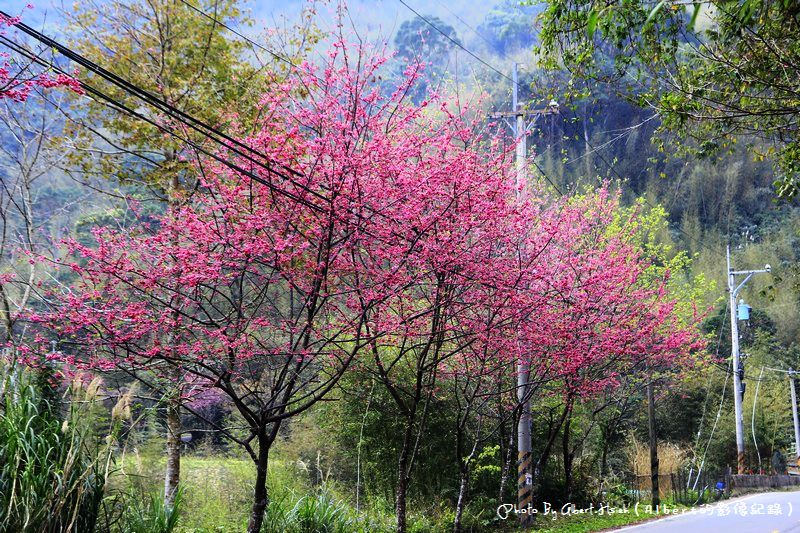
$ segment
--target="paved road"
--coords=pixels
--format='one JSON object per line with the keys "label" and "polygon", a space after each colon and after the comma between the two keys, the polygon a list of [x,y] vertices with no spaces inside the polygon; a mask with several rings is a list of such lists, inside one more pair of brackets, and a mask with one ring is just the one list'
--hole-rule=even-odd
{"label": "paved road", "polygon": [[775,533],[800,532],[800,491],[755,494],[732,499],[700,508],[693,512],[679,515],[675,515],[638,525],[616,530],[634,533],[664,533],[668,532],[691,533]]}

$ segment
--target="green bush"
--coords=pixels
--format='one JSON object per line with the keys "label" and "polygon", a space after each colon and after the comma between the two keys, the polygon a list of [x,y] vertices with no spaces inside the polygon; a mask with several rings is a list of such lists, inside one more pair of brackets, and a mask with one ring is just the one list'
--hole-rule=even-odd
{"label": "green bush", "polygon": [[358,530],[358,526],[348,513],[349,509],[345,504],[336,501],[327,491],[323,489],[313,494],[308,494],[298,499],[292,507],[288,507],[288,499],[284,496],[272,500],[268,506],[262,531],[266,533],[348,533]]}
{"label": "green bush", "polygon": [[171,507],[165,505],[163,495],[158,493],[152,493],[142,501],[138,494],[131,494],[125,499],[126,507],[121,519],[121,529],[126,533],[171,533],[175,530],[181,510],[183,498],[183,488],[179,487],[176,493]]}
{"label": "green bush", "polygon": [[344,533],[352,531],[352,525],[347,516],[347,509],[343,504],[335,502],[325,490],[313,495],[309,494],[299,499],[290,513],[297,533]]}

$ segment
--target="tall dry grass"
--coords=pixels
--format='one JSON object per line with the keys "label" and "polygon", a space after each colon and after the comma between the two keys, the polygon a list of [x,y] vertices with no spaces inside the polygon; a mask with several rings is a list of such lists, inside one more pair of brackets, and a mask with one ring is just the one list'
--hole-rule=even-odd
{"label": "tall dry grass", "polygon": [[[677,472],[686,462],[688,455],[688,451],[673,443],[665,442],[658,442],[659,472],[660,475],[666,475]],[[635,436],[631,435],[627,451],[628,462],[632,473],[636,476],[650,476],[650,451],[649,444],[638,440]]]}

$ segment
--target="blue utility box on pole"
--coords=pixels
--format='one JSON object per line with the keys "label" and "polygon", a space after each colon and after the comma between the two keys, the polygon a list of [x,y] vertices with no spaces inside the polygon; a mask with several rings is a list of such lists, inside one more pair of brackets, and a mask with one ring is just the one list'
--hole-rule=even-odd
{"label": "blue utility box on pole", "polygon": [[737,308],[738,320],[749,320],[750,316],[751,307],[749,305],[745,304],[744,300],[740,300]]}

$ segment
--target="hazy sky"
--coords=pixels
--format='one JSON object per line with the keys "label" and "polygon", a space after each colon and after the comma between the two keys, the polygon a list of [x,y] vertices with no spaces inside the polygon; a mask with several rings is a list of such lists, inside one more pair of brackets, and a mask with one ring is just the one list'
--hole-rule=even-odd
{"label": "hazy sky", "polygon": [[[471,31],[463,24],[465,23],[473,27],[477,26],[493,3],[464,0],[404,0],[410,7],[425,15],[436,15],[456,28],[459,34]],[[356,26],[369,31],[376,31],[379,27],[388,32],[403,21],[415,15],[398,0],[349,0],[347,5]],[[299,0],[264,0],[249,3],[256,20],[268,21],[277,16],[296,16],[306,2]],[[330,21],[337,2],[317,2],[320,19]]]}
{"label": "hazy sky", "polygon": [[[347,5],[354,25],[363,36],[368,36],[373,39],[380,35],[390,39],[395,29],[404,21],[415,15],[398,0],[348,0]],[[405,0],[409,6],[424,15],[435,15],[455,28],[458,35],[467,43],[476,37],[471,28],[477,27],[488,10],[501,0],[478,1],[462,0]],[[307,0],[251,0],[242,2],[243,7],[250,9],[256,26],[247,33],[257,33],[267,27],[283,26],[285,20],[296,21],[303,6],[308,5]],[[25,10],[25,21],[39,28],[42,20],[46,19],[47,26],[58,25],[58,12],[53,6],[63,5],[68,6],[72,5],[72,0],[0,0],[0,8],[14,15],[22,12],[26,4],[30,3],[34,5],[34,10]],[[318,14],[317,23],[321,28],[326,29],[333,27],[337,1],[318,1],[316,5]]]}

